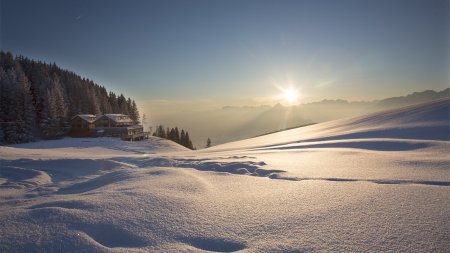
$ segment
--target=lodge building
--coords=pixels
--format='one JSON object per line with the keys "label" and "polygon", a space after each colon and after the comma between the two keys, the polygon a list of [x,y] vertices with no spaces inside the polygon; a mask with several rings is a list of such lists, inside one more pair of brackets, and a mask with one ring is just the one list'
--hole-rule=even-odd
{"label": "lodge building", "polygon": [[93,137],[106,136],[119,137],[125,140],[133,141],[148,138],[149,133],[143,131],[143,126],[135,124],[128,115],[120,114],[105,114],[97,117],[97,116],[89,114],[77,114],[70,121],[71,128],[69,132],[69,136],[76,137]]}

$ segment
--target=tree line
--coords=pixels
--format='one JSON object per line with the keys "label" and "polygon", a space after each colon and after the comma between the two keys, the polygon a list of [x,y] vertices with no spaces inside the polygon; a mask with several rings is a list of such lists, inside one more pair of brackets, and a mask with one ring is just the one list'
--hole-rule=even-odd
{"label": "tree line", "polygon": [[38,138],[51,139],[64,137],[69,129],[69,119],[77,114],[92,114],[96,115],[110,113],[117,113],[129,115],[134,122],[139,123],[139,113],[135,101],[130,98],[126,98],[123,94],[117,95],[101,86],[86,78],[82,78],[73,72],[59,68],[55,63],[51,64],[29,59],[20,55],[15,57],[9,52],[0,51],[0,143],[20,143],[33,141]]}
{"label": "tree line", "polygon": [[191,140],[190,139],[188,131],[184,131],[182,128],[180,133],[178,127],[172,128],[167,128],[165,129],[163,125],[158,125],[160,126],[157,126],[155,131],[152,136],[154,136],[167,139],[175,142],[187,148],[192,149],[196,149],[193,145]]}

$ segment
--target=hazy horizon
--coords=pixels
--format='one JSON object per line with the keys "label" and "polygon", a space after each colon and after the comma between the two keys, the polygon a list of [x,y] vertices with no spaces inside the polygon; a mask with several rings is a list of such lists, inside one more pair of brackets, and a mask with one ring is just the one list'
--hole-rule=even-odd
{"label": "hazy horizon", "polygon": [[143,104],[140,111],[148,116],[144,124],[147,129],[152,126],[153,130],[161,124],[167,127],[177,126],[189,130],[194,144],[197,148],[203,148],[208,138],[212,140],[213,146],[232,141],[249,138],[271,132],[313,123],[318,123],[343,118],[351,117],[404,106],[426,102],[445,97],[450,97],[449,88],[436,91],[430,90],[420,91],[400,96],[387,97],[378,100],[362,101],[349,101],[340,99],[334,100],[324,100],[293,105],[279,103],[273,104],[252,105],[244,104],[232,106],[219,106],[213,101],[204,100],[200,101],[169,101],[163,100],[149,101]]}
{"label": "hazy horizon", "polygon": [[[416,93],[427,92],[425,91],[442,92],[449,88],[443,88],[438,90],[429,89],[419,90],[408,93],[393,94],[389,96],[384,96],[376,98],[364,100],[365,99],[355,100],[351,100],[340,97],[330,97],[332,98],[325,97],[320,99],[308,101],[303,100],[293,104],[288,103],[282,98],[270,100],[259,99],[247,100],[242,99],[228,100],[198,99],[199,100],[181,100],[159,99],[142,100],[139,106],[141,111],[148,115],[152,115],[144,112],[150,108],[155,112],[163,107],[168,112],[179,112],[188,111],[197,112],[214,110],[227,108],[228,107],[242,108],[249,107],[272,107],[278,104],[286,107],[295,106],[299,106],[323,102],[326,101],[342,101],[350,103],[369,102],[374,102],[390,98],[403,97]],[[184,109],[180,109],[181,106]]]}

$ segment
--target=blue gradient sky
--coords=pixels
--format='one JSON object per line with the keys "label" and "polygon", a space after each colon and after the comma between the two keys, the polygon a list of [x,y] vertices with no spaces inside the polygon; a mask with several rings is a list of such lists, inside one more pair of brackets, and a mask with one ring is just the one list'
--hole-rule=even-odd
{"label": "blue gradient sky", "polygon": [[177,100],[197,100],[206,99],[227,101],[231,104],[236,100],[264,102],[279,91],[273,85],[286,86],[293,83],[302,93],[302,98],[305,102],[327,98],[341,98],[355,100],[380,98],[429,89],[439,90],[448,87],[449,57],[449,0],[400,1],[392,0],[269,1],[109,1],[83,0],[75,1],[1,0],[1,49],[33,58],[56,63],[113,90],[134,98],[139,101],[160,99]]}

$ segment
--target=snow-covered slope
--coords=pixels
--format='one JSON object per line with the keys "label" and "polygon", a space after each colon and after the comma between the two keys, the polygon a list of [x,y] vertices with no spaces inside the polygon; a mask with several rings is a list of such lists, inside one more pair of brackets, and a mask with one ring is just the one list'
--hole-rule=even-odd
{"label": "snow-covered slope", "polygon": [[108,138],[86,139],[73,139],[0,147],[0,252],[145,252],[152,251],[175,252],[185,251],[300,252],[336,251],[341,252],[448,252],[450,243],[450,211],[449,100],[440,101],[354,118],[329,122],[218,146],[194,152],[155,137],[145,142],[130,143]]}
{"label": "snow-covered slope", "polygon": [[210,148],[209,151],[236,149],[261,148],[269,146],[297,143],[304,143],[318,141],[333,141],[355,139],[383,138],[425,140],[439,140],[446,141],[450,140],[449,123],[449,99],[442,99],[424,104],[415,105],[353,118],[332,121],[320,124],[313,125],[240,141],[225,144]]}

